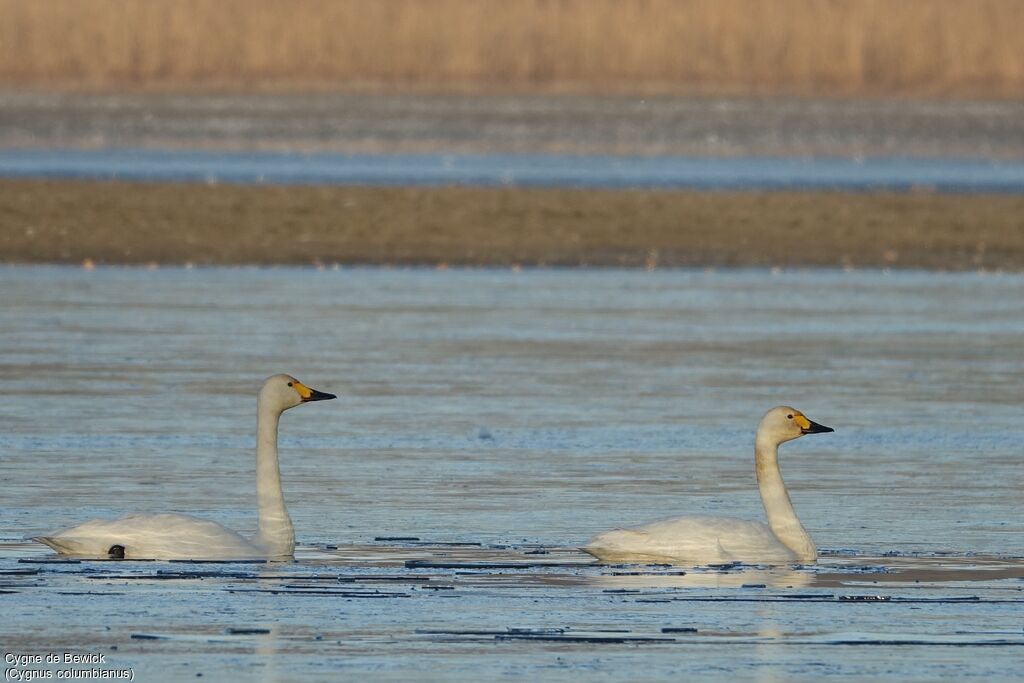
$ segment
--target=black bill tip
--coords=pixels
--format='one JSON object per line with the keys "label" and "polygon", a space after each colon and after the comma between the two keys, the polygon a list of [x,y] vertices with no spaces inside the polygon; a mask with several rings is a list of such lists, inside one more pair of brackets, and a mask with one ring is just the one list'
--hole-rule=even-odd
{"label": "black bill tip", "polygon": [[824,433],[834,432],[834,429],[809,420],[809,427],[801,430],[803,434]]}
{"label": "black bill tip", "polygon": [[315,390],[311,388],[310,392],[311,392],[309,396],[303,399],[303,402],[319,401],[324,400],[328,400],[337,398],[336,395]]}

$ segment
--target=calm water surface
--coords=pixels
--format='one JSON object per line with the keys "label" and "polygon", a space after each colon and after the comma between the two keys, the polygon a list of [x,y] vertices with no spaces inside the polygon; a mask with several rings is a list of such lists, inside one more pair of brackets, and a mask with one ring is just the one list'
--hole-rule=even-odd
{"label": "calm water surface", "polygon": [[1024,161],[966,158],[856,158],[619,156],[559,154],[480,154],[476,153],[358,154],[122,149],[85,150],[69,149],[0,150],[0,177],[19,178],[297,184],[394,185],[439,185],[616,188],[683,188],[709,190],[779,190],[838,189],[850,191],[905,191],[923,188],[943,192],[990,192],[1024,193]]}
{"label": "calm water surface", "polygon": [[[1020,275],[858,272],[496,271],[237,269],[157,270],[0,267],[0,479],[0,600],[8,617],[0,626],[5,652],[106,652],[109,666],[133,667],[138,681],[232,674],[261,680],[328,679],[340,672],[381,678],[533,678],[722,677],[775,680],[873,677],[1011,679],[1019,672],[1024,608],[1024,466],[1024,278]],[[267,374],[285,371],[340,398],[289,412],[282,421],[282,473],[300,547],[295,564],[41,563],[54,555],[20,539],[94,517],[134,510],[177,511],[209,516],[246,534],[255,531],[253,456],[255,392]],[[685,512],[761,518],[752,469],[752,436],[762,412],[784,402],[837,430],[783,446],[782,465],[796,509],[825,556],[817,569],[599,568],[573,549],[597,531]]]}

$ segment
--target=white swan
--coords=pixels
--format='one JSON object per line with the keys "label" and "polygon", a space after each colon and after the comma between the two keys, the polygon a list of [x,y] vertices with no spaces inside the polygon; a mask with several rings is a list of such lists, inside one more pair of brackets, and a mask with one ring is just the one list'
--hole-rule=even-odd
{"label": "white swan", "polygon": [[769,410],[759,423],[755,439],[755,465],[761,498],[768,520],[768,525],[759,522],[719,517],[684,517],[659,521],[628,529],[618,529],[593,537],[582,550],[606,562],[659,562],[695,566],[712,563],[739,562],[751,564],[813,563],[817,558],[816,547],[796,516],[778,467],[778,445],[809,433],[831,432],[835,430],[811,421],[798,411],[786,405]]}
{"label": "white swan", "polygon": [[286,559],[292,556],[294,549],[294,530],[286,508],[281,486],[277,447],[279,418],[285,410],[307,402],[332,399],[336,396],[311,389],[289,375],[280,374],[267,378],[259,392],[257,404],[257,465],[258,535],[251,541],[233,531],[213,522],[182,514],[133,514],[114,520],[99,519],[34,539],[65,555],[84,557],[130,559],[192,559],[215,560]]}

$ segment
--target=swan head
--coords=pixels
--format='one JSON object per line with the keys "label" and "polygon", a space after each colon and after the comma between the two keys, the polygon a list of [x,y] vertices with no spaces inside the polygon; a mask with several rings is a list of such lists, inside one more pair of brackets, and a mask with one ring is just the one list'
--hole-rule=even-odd
{"label": "swan head", "polygon": [[295,378],[286,374],[277,374],[266,379],[260,391],[258,400],[260,404],[282,412],[288,409],[307,402],[334,399],[335,395],[311,389]]}
{"label": "swan head", "polygon": [[758,438],[768,438],[777,443],[781,443],[798,438],[807,434],[834,432],[831,428],[812,421],[800,411],[788,406],[778,406],[768,411],[762,419],[758,427]]}

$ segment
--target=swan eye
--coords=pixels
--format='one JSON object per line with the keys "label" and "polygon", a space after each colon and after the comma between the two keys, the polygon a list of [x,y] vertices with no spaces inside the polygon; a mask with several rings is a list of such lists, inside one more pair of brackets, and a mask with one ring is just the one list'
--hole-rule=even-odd
{"label": "swan eye", "polygon": [[293,386],[293,383],[292,382],[288,382],[288,386],[291,387]]}
{"label": "swan eye", "polygon": [[792,414],[788,414],[790,415],[787,415],[787,419],[793,419],[793,415]]}

